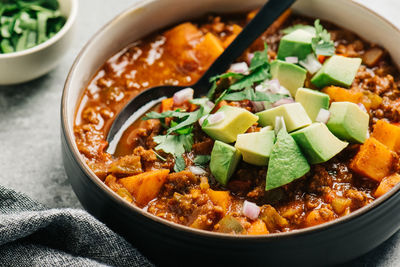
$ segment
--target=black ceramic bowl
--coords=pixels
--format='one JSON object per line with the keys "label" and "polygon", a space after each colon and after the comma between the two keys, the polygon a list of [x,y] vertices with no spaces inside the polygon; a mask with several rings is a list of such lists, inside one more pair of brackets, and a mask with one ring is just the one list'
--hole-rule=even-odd
{"label": "black ceramic bowl", "polygon": [[[74,142],[73,125],[77,104],[85,87],[95,73],[108,58],[128,44],[156,30],[186,19],[192,19],[208,12],[228,12],[249,10],[263,4],[264,0],[205,0],[201,1],[169,0],[156,1],[148,0],[139,3],[117,17],[94,36],[80,53],[69,74],[64,88],[61,113],[63,157],[66,171],[75,192],[85,209],[134,244],[148,257],[156,263],[163,265],[238,265],[247,266],[286,265],[307,266],[320,265],[324,266],[344,262],[359,256],[376,247],[396,232],[400,225],[400,197],[399,186],[369,205],[349,215],[334,221],[314,227],[285,233],[262,236],[236,236],[198,230],[172,223],[154,216],[124,201],[99,180],[83,161]],[[299,0],[294,7],[295,12],[328,20],[357,33],[368,40],[380,43],[390,52],[395,62],[400,64],[400,50],[396,47],[400,40],[400,32],[386,20],[373,12],[349,0],[328,1],[324,0]]]}

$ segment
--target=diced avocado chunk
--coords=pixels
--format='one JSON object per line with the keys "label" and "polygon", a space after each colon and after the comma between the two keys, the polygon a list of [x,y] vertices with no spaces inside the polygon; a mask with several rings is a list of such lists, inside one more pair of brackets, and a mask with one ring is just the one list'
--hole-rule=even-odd
{"label": "diced avocado chunk", "polygon": [[217,181],[223,185],[226,185],[229,180],[236,169],[241,157],[239,150],[232,146],[219,141],[215,141],[211,154],[210,164],[210,168],[211,172]]}
{"label": "diced avocado chunk", "polygon": [[305,175],[310,170],[310,166],[292,136],[282,129],[277,136],[276,142],[272,148],[266,180],[266,191],[276,188],[289,183]]}
{"label": "diced avocado chunk", "polygon": [[311,81],[316,87],[322,88],[326,86],[333,85],[348,87],[351,85],[360,66],[361,62],[361,58],[350,58],[342,56],[335,55],[330,58],[326,60],[322,67],[313,77]]}
{"label": "diced avocado chunk", "polygon": [[286,128],[288,132],[290,132],[309,125],[313,122],[311,120],[308,116],[303,106],[299,103],[289,103],[291,104],[286,104],[270,109],[260,112],[256,114],[259,118],[259,125],[264,126],[273,125],[275,128],[275,118],[278,116],[283,116],[285,123]]}
{"label": "diced avocado chunk", "polygon": [[294,64],[290,63],[280,60],[276,60],[271,63],[271,71],[272,79],[278,79],[280,84],[287,89],[288,89],[293,97],[298,89],[298,88],[302,87],[306,78],[307,70]]}
{"label": "diced avocado chunk", "polygon": [[302,29],[298,29],[286,35],[281,38],[278,50],[277,58],[280,59],[285,60],[286,57],[292,57],[290,56],[298,57],[300,61],[305,58],[309,54],[312,52],[312,47],[311,42],[314,35],[307,31]]}
{"label": "diced avocado chunk", "polygon": [[318,91],[306,88],[299,88],[295,96],[295,100],[300,103],[301,103],[311,120],[314,122],[321,108],[324,109],[328,110],[329,108],[329,99],[330,101],[329,95],[326,94]]}
{"label": "diced avocado chunk", "polygon": [[369,115],[358,106],[357,104],[349,102],[333,102],[329,110],[330,112],[330,118],[327,124],[327,126],[331,132],[339,138],[346,141],[354,143],[364,143],[367,137],[369,121]]}
{"label": "diced avocado chunk", "polygon": [[207,119],[204,122],[202,126],[202,130],[207,134],[214,139],[229,143],[236,141],[237,135],[243,133],[258,120],[257,116],[243,108],[233,107],[228,105],[224,105],[217,112],[224,112],[224,119],[220,121],[213,124],[209,123]]}
{"label": "diced avocado chunk", "polygon": [[340,140],[330,132],[326,125],[322,123],[313,123],[313,124],[290,134],[294,139],[308,159],[309,163],[314,164],[325,162],[327,161],[343,150],[348,144],[348,143]]}
{"label": "diced avocado chunk", "polygon": [[243,161],[254,165],[261,166],[266,166],[268,163],[272,147],[274,143],[275,138],[275,134],[273,130],[263,130],[263,131],[251,133],[239,134],[236,141],[235,146],[241,153],[243,158]]}

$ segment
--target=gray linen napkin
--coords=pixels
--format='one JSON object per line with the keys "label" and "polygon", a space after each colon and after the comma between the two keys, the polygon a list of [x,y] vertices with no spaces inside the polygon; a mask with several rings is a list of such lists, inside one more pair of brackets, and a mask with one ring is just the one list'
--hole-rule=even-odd
{"label": "gray linen napkin", "polygon": [[86,212],[78,209],[49,209],[24,195],[0,186],[0,266],[38,266],[42,267],[51,266],[154,266],[126,241]]}

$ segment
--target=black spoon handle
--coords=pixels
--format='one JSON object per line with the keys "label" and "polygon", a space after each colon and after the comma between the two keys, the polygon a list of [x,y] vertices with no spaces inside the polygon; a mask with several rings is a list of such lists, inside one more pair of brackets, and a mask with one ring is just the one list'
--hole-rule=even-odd
{"label": "black spoon handle", "polygon": [[229,67],[243,52],[247,48],[282,14],[286,10],[296,1],[294,0],[269,0],[259,11],[256,15],[246,26],[234,40],[214,62],[193,87],[202,91],[210,86],[209,79],[217,74],[224,73]]}

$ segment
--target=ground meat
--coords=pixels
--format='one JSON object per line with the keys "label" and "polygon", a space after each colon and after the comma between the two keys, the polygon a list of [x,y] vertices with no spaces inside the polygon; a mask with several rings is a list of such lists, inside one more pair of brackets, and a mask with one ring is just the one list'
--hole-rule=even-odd
{"label": "ground meat", "polygon": [[164,190],[162,194],[166,196],[171,196],[175,192],[181,193],[185,193],[189,191],[192,185],[195,184],[199,183],[199,178],[196,177],[192,172],[188,171],[180,171],[182,172],[174,173],[170,173],[167,178],[167,181],[164,186]]}
{"label": "ground meat", "polygon": [[122,176],[126,176],[138,174],[143,172],[141,161],[141,157],[140,156],[132,155],[128,155],[118,159],[112,163],[111,164],[108,171],[113,174],[120,177]]}

